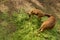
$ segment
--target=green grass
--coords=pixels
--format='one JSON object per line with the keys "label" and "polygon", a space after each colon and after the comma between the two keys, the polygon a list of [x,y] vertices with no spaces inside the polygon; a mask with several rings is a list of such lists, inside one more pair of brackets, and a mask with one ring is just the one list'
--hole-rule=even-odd
{"label": "green grass", "polygon": [[[59,38],[60,36],[59,35],[60,35],[60,31],[58,31],[58,27],[60,26],[60,20],[59,21],[57,21],[57,23],[56,23],[55,27],[52,30],[46,30],[44,32],[40,32],[38,33],[38,30],[40,26],[42,24],[42,21],[46,20],[47,18],[45,17],[42,18],[42,19],[40,19],[36,15],[32,15],[30,18],[29,15],[24,12],[24,10],[20,10],[20,12],[13,12],[12,16],[10,17],[8,16],[8,13],[3,13],[2,14],[0,13],[0,40],[60,40],[60,38]],[[41,20],[43,20],[41,21]]]}

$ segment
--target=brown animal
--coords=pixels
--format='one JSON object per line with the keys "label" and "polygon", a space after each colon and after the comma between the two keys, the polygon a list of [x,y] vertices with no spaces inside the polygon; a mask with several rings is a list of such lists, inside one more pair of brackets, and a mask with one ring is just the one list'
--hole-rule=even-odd
{"label": "brown animal", "polygon": [[39,31],[43,31],[47,29],[51,29],[55,26],[56,22],[56,19],[53,15],[47,14],[44,15],[48,17],[48,19],[47,20],[43,22],[39,30]]}
{"label": "brown animal", "polygon": [[52,15],[48,14],[44,14],[41,10],[37,9],[32,9],[29,13],[29,15],[36,15],[40,18],[44,16],[47,16],[49,18],[45,21],[44,21],[39,29],[41,31],[43,31],[47,29],[52,29],[54,26],[56,22],[56,18]]}
{"label": "brown animal", "polygon": [[41,10],[37,9],[32,9],[29,13],[29,15],[37,15],[39,18],[45,15],[43,13]]}

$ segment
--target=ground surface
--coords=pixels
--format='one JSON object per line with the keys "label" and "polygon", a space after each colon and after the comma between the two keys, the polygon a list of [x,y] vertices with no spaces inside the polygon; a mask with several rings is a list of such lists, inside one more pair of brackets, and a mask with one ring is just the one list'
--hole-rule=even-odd
{"label": "ground surface", "polygon": [[55,26],[52,30],[46,30],[43,32],[38,32],[40,33],[37,32],[42,22],[40,21],[43,21],[48,18],[44,17],[42,19],[38,19],[36,15],[33,15],[29,18],[28,14],[25,13],[24,10],[20,10],[17,14],[17,12],[13,12],[13,14],[10,18],[8,15],[8,13],[0,13],[0,40],[60,40],[59,36],[60,38],[60,29],[59,31],[60,27],[59,29],[60,24],[60,20],[58,20]]}

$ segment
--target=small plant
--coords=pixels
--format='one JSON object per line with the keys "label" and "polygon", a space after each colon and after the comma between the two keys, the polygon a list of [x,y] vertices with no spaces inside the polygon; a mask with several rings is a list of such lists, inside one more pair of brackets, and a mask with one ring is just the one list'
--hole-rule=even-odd
{"label": "small plant", "polygon": [[[59,38],[60,36],[56,35],[59,33],[57,33],[57,29],[55,28],[54,28],[51,30],[47,30],[43,32],[37,33],[39,32],[37,32],[40,27],[40,26],[42,22],[41,21],[42,19],[42,21],[45,20],[45,17],[41,19],[38,19],[39,18],[35,15],[32,15],[29,19],[29,15],[25,13],[23,9],[19,10],[19,12],[13,12],[12,17],[8,17],[7,13],[6,13],[3,15],[4,14],[0,15],[0,20],[3,19],[5,19],[1,22],[2,24],[1,26],[0,24],[0,40],[59,40],[58,36]],[[3,24],[5,24],[6,21],[6,25],[3,26]],[[2,23],[3,21],[4,23]],[[5,14],[6,14],[6,15],[5,16]],[[57,25],[56,24],[56,26],[57,26]]]}

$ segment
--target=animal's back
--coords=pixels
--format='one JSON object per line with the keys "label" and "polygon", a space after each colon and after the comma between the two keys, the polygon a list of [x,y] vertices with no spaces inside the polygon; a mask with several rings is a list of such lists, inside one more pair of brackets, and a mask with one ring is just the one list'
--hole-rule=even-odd
{"label": "animal's back", "polygon": [[43,22],[39,30],[44,31],[46,29],[52,29],[54,26],[56,22],[56,18],[54,16],[50,16],[47,20]]}

